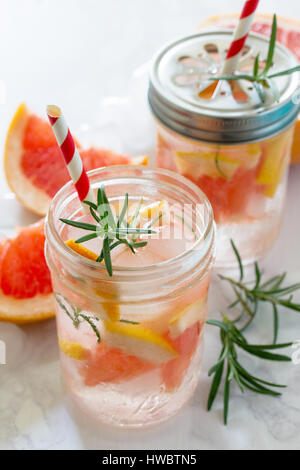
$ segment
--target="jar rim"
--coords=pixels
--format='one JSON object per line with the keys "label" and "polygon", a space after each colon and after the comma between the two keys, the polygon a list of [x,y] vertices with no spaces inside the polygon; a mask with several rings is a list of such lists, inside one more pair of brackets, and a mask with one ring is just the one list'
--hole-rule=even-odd
{"label": "jar rim", "polygon": [[[92,180],[106,173],[113,173],[104,181],[109,181],[121,178],[120,174],[123,170],[127,173],[131,171],[140,172],[139,179],[147,174],[157,173],[165,177],[179,182],[184,185],[196,195],[199,199],[198,203],[204,204],[205,209],[208,215],[206,224],[200,236],[193,244],[193,245],[176,256],[167,260],[154,264],[142,266],[133,266],[129,267],[121,266],[113,266],[113,275],[109,280],[113,282],[118,276],[122,276],[122,283],[125,273],[130,277],[137,275],[150,275],[154,273],[161,273],[174,267],[186,258],[192,255],[205,239],[210,235],[214,238],[213,234],[215,229],[214,225],[213,212],[211,205],[206,195],[192,182],[183,176],[174,172],[152,166],[122,165],[114,165],[107,167],[103,167],[93,170],[87,172],[90,179],[92,188],[96,183]],[[104,265],[97,262],[81,256],[68,247],[61,238],[56,227],[54,216],[55,210],[63,204],[67,197],[76,196],[76,190],[71,180],[58,191],[51,202],[46,219],[45,227],[46,237],[46,241],[52,244],[59,253],[70,262],[82,266],[82,268],[90,268],[96,274],[107,273]],[[209,246],[203,255],[203,259],[207,254]],[[129,176],[123,176],[124,179]]]}

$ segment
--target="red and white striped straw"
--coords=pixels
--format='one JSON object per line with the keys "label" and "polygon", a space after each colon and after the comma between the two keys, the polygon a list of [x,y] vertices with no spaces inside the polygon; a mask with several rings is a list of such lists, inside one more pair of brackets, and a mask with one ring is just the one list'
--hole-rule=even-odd
{"label": "red and white striped straw", "polygon": [[233,34],[233,39],[228,50],[222,72],[222,75],[232,74],[236,69],[239,58],[249,33],[258,4],[260,0],[247,0],[244,5],[241,15],[240,14],[239,22]]}
{"label": "red and white striped straw", "polygon": [[[77,191],[80,201],[87,200],[91,202],[95,202],[94,194],[90,186],[90,182],[84,167],[79,153],[69,129],[60,109],[60,108],[54,105],[47,105],[47,114],[54,133],[58,144],[63,154],[68,171]],[[85,204],[81,204],[85,213],[89,213],[89,207]]]}

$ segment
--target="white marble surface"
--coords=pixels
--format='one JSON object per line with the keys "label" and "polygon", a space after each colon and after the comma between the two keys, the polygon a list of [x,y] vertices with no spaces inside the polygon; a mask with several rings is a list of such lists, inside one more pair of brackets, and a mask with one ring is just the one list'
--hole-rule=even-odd
{"label": "white marble surface", "polygon": [[[188,31],[192,31],[205,16],[228,10],[239,10],[242,0],[204,2],[193,0],[114,0],[110,1],[94,0],[1,0],[0,56],[1,70],[0,138],[2,143],[9,120],[19,101],[25,100],[37,112],[43,113],[46,103],[53,101],[60,104],[71,118],[74,131],[86,142],[93,141],[136,153],[151,146],[152,140],[147,113],[144,113],[145,74],[146,66],[142,66],[162,43]],[[204,362],[199,385],[192,401],[176,418],[160,427],[142,431],[123,431],[105,428],[98,428],[71,413],[65,401],[61,384],[54,320],[21,328],[0,322],[0,339],[7,343],[7,365],[0,365],[0,449],[274,449],[300,449],[300,365],[271,365],[253,361],[253,367],[260,373],[289,386],[280,399],[248,394],[243,395],[233,387],[228,428],[222,425],[222,402],[219,396],[212,412],[207,414],[205,407],[210,382],[207,376],[207,370],[217,356],[219,346],[217,333],[211,326],[206,332]],[[300,279],[299,218],[299,192],[300,166],[291,169],[288,190],[287,209],[280,237],[272,251],[262,263],[267,274],[288,270],[288,281],[295,282]],[[1,172],[0,179],[0,234],[10,233],[13,225],[30,223],[35,218],[20,207],[9,191]],[[300,340],[300,314],[281,311],[280,341]],[[275,11],[300,19],[300,4],[295,0],[263,0],[260,11]],[[210,316],[226,305],[228,295],[215,280],[211,288]],[[270,312],[261,312],[261,319],[251,330],[249,339],[256,342],[269,340],[263,332]],[[106,99],[109,96],[125,97],[118,100]],[[130,129],[125,125],[130,113]],[[129,94],[134,99],[130,103],[126,97]],[[132,113],[132,102],[137,104]]]}

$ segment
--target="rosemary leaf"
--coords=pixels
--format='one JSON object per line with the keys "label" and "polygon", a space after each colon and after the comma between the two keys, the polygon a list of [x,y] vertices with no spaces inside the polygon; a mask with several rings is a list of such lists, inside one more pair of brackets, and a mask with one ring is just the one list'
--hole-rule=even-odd
{"label": "rosemary leaf", "polygon": [[86,235],[79,238],[75,240],[75,243],[82,243],[90,240],[96,238],[97,238],[100,236],[96,233],[91,233],[93,234]]}
{"label": "rosemary leaf", "polygon": [[233,250],[236,256],[238,262],[240,273],[240,281],[242,281],[244,276],[244,273],[242,261],[236,246],[233,240],[231,239],[230,238],[230,242]]}
{"label": "rosemary leaf", "polygon": [[273,16],[272,25],[271,36],[270,38],[268,52],[265,67],[263,71],[263,75],[266,76],[269,70],[272,65],[275,48],[276,43],[277,29],[277,18],[275,13]]}
{"label": "rosemary leaf", "polygon": [[277,343],[279,324],[279,320],[278,309],[276,304],[273,304],[273,339],[273,343],[275,344]]}
{"label": "rosemary leaf", "polygon": [[112,266],[110,250],[109,238],[106,235],[103,241],[103,256],[106,268],[109,275],[110,276],[112,276]]}
{"label": "rosemary leaf", "polygon": [[208,399],[207,407],[208,411],[211,409],[214,402],[216,396],[218,392],[221,381],[223,374],[224,365],[224,361],[221,361],[218,365],[215,371],[214,379],[213,379]]}
{"label": "rosemary leaf", "polygon": [[79,228],[86,230],[93,231],[97,231],[97,226],[95,225],[90,224],[77,221],[70,220],[66,219],[60,218],[60,222],[61,221],[66,224],[74,227]]}

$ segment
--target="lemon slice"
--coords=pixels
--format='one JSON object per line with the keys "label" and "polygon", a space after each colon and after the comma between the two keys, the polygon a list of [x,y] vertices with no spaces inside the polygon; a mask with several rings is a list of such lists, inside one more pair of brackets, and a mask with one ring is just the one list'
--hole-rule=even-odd
{"label": "lemon slice", "polygon": [[178,169],[181,173],[190,175],[195,179],[207,175],[213,178],[225,177],[229,180],[233,176],[238,167],[242,165],[248,169],[252,169],[258,164],[262,151],[260,145],[256,143],[252,143],[240,148],[238,153],[236,149],[228,147],[225,151],[220,150],[218,154],[216,151],[190,152],[183,152],[179,151],[175,152],[175,161]]}
{"label": "lemon slice", "polygon": [[169,322],[169,329],[171,338],[175,339],[179,336],[188,328],[197,322],[205,319],[207,311],[207,306],[205,300],[201,300],[194,303],[190,306],[187,307],[172,318]]}
{"label": "lemon slice", "polygon": [[262,154],[262,149],[260,143],[251,143],[246,145],[239,148],[239,152],[241,160],[242,163],[245,168],[250,169],[255,168],[259,162],[260,158]]}
{"label": "lemon slice", "polygon": [[[104,312],[101,312],[105,314],[105,318],[114,321],[118,321],[120,317],[120,306],[118,302],[117,293],[112,293],[114,292],[109,293],[103,290],[103,288],[99,287],[93,287],[93,291],[98,297],[99,295],[99,303],[101,306]],[[101,301],[102,299],[106,300],[102,303]],[[102,314],[101,317],[102,319]]]}
{"label": "lemon slice", "polygon": [[78,243],[76,243],[74,239],[70,239],[65,242],[65,243],[68,247],[80,255],[84,257],[92,260],[95,261],[98,259],[98,255],[85,247],[82,245]]}
{"label": "lemon slice", "polygon": [[177,352],[169,342],[160,335],[140,325],[121,322],[104,321],[105,329],[103,336],[104,343],[111,347],[121,350],[127,354],[134,356],[155,364],[162,364],[178,356]]}
{"label": "lemon slice", "polygon": [[216,152],[185,152],[177,151],[175,154],[175,162],[180,173],[187,175],[191,175],[193,179],[197,179],[205,175],[215,178],[222,177],[222,174],[228,178],[232,177],[236,170],[240,165],[240,161],[223,154],[220,152],[218,156],[218,167],[216,164]]}
{"label": "lemon slice", "polygon": [[289,138],[290,140],[290,133],[288,132],[278,137],[275,139],[271,140],[265,144],[266,148],[266,153],[264,161],[257,176],[256,180],[257,184],[270,185],[265,188],[264,193],[267,197],[273,197],[281,180],[282,175],[285,167],[287,157],[290,149],[288,143]]}
{"label": "lemon slice", "polygon": [[64,339],[59,338],[58,340],[58,344],[61,351],[66,355],[74,359],[80,360],[84,358],[85,352],[85,348],[81,345],[78,343],[71,342],[63,340]]}
{"label": "lemon slice", "polygon": [[288,166],[286,161],[288,157],[288,153],[282,160],[279,165],[276,175],[276,176],[271,184],[267,185],[267,186],[264,190],[264,195],[270,198],[274,196],[281,181],[285,168]]}
{"label": "lemon slice", "polygon": [[[163,200],[161,201],[157,201],[143,207],[140,213],[140,218],[143,219],[148,219],[148,221],[156,221],[156,219],[160,219],[163,223],[165,223],[170,220],[169,219],[169,206],[167,201]],[[164,219],[163,221],[161,220]]]}
{"label": "lemon slice", "polygon": [[[139,211],[138,215],[135,221],[135,226],[143,226],[151,224],[151,226],[167,224],[170,220],[170,216],[169,205],[167,201],[163,200],[160,201],[156,201],[152,203],[142,206]],[[128,223],[131,224],[134,218],[134,213],[128,219]]]}

